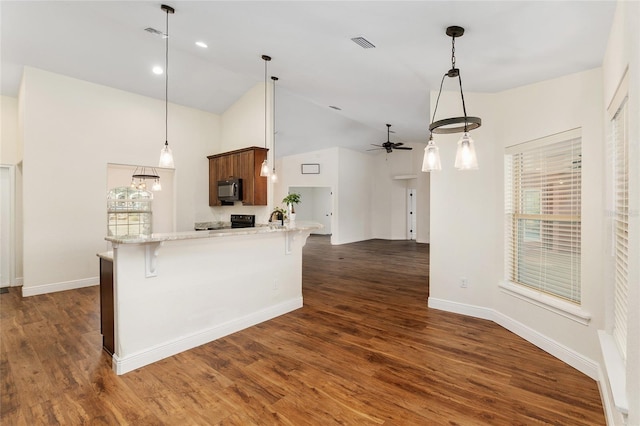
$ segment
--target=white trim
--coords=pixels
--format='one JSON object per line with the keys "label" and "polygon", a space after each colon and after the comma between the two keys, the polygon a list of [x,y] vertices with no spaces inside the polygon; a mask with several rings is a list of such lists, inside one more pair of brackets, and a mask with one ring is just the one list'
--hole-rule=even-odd
{"label": "white trim", "polygon": [[608,106],[606,111],[608,120],[612,121],[615,115],[622,104],[623,100],[628,96],[629,88],[629,67],[627,66],[624,71],[623,75],[619,81],[618,86]]}
{"label": "white trim", "polygon": [[582,131],[581,127],[568,130],[528,141],[505,147],[505,154],[510,155],[519,153],[523,150],[528,150],[550,145],[560,142],[581,138]]}
{"label": "white trim", "polygon": [[170,341],[166,343],[123,357],[118,357],[115,353],[112,358],[112,368],[117,375],[121,375],[179,353],[202,345],[260,323],[290,312],[303,306],[303,297],[298,297],[261,310],[202,331]]}
{"label": "white trim", "polygon": [[602,356],[604,361],[605,373],[604,377],[610,388],[615,408],[624,415],[628,415],[628,401],[626,393],[626,372],[625,363],[620,354],[618,348],[612,335],[602,330],[598,330],[598,334]]}
{"label": "white trim", "polygon": [[99,277],[92,277],[90,278],[82,279],[63,282],[53,283],[26,287],[22,285],[22,296],[25,297],[56,292],[69,290],[93,286],[99,285]]}
{"label": "white trim", "polygon": [[8,240],[8,249],[9,265],[8,278],[7,280],[8,286],[14,286],[16,279],[15,275],[16,271],[16,254],[15,247],[16,243],[15,239],[16,229],[15,207],[16,201],[15,180],[16,182],[15,173],[15,165],[10,165],[0,164],[0,168],[8,170],[9,198],[9,212],[8,225],[9,231]]}
{"label": "white trim", "polygon": [[509,281],[504,281],[499,283],[500,290],[505,293],[560,315],[584,325],[589,325],[592,315],[580,307],[569,302],[557,299],[542,292],[519,285],[517,285]]}
{"label": "white trim", "polygon": [[479,318],[490,320],[521,337],[555,357],[580,371],[594,380],[598,380],[598,375],[599,365],[594,361],[525,325],[493,309],[435,298],[429,296],[428,303],[428,307],[432,308]]}
{"label": "white trim", "polygon": [[14,282],[13,286],[22,286],[24,282],[24,278],[22,277],[17,277],[15,280],[15,284]]}

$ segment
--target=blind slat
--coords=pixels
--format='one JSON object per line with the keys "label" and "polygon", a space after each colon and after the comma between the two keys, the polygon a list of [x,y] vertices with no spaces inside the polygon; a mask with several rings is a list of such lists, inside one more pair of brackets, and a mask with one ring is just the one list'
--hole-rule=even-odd
{"label": "blind slat", "polygon": [[508,148],[505,157],[505,189],[506,237],[505,250],[507,276],[511,281],[580,304],[581,184],[582,161],[581,156],[581,139],[578,131],[572,131]]}

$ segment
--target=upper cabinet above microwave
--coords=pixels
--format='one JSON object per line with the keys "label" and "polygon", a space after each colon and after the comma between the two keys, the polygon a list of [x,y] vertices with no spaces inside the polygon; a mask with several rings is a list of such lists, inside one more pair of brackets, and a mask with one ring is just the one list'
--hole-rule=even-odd
{"label": "upper cabinet above microwave", "polygon": [[217,182],[235,178],[242,179],[242,201],[243,205],[267,206],[267,177],[260,177],[260,169],[262,162],[266,159],[267,155],[268,149],[257,147],[251,147],[209,156],[209,206],[221,206],[222,202],[218,199]]}

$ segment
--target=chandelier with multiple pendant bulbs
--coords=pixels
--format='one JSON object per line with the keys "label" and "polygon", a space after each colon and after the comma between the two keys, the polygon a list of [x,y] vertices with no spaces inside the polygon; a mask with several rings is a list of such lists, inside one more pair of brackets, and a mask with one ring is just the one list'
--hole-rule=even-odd
{"label": "chandelier with multiple pendant bulbs", "polygon": [[[455,41],[456,37],[461,37],[464,33],[464,28],[457,26],[451,26],[446,29],[446,34],[452,38],[451,68],[443,76],[441,82],[431,123],[429,126],[430,135],[428,144],[426,148],[423,160],[422,171],[427,172],[441,170],[441,163],[438,149],[433,140],[433,133],[438,134],[463,133],[459,141],[455,161],[455,167],[460,170],[472,170],[478,168],[476,153],[473,139],[470,137],[469,132],[481,126],[481,119],[477,117],[468,116],[465,103],[460,70],[456,68],[455,45]],[[463,111],[463,116],[443,119],[435,121],[436,114],[440,98],[445,77],[458,78]]]}

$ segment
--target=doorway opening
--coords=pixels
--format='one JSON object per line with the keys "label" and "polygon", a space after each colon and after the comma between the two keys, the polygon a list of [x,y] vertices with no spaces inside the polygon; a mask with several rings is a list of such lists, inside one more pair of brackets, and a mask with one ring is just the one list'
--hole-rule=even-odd
{"label": "doorway opening", "polygon": [[323,225],[322,229],[315,230],[312,234],[317,235],[332,235],[333,217],[333,192],[331,187],[302,187],[294,186],[289,187],[289,191],[301,194],[301,203],[296,206],[296,221],[310,221],[317,222]]}

